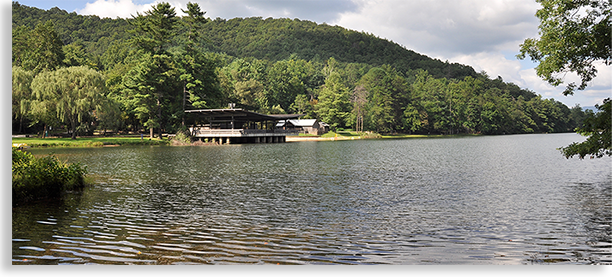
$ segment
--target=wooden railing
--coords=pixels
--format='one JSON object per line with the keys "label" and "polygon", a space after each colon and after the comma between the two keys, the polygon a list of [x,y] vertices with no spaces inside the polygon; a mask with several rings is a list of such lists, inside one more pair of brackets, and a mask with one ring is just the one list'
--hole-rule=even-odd
{"label": "wooden railing", "polygon": [[203,135],[216,136],[240,136],[261,134],[263,135],[268,134],[291,135],[297,135],[300,133],[296,130],[284,130],[278,129],[272,130],[250,129],[211,129],[197,128],[199,127],[193,128],[193,127],[189,129],[193,136]]}

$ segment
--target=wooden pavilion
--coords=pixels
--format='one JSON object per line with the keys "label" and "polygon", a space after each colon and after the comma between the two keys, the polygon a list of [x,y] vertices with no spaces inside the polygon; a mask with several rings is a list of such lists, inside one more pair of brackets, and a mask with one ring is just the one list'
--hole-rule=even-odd
{"label": "wooden pavilion", "polygon": [[276,129],[275,127],[278,121],[282,120],[297,119],[305,114],[286,114],[268,115],[254,112],[238,108],[232,108],[228,109],[210,109],[184,110],[193,119],[194,123],[189,129],[193,137],[215,142],[217,141],[222,144],[226,143],[277,143],[286,141],[286,136],[294,135],[298,135],[298,131],[292,130]]}

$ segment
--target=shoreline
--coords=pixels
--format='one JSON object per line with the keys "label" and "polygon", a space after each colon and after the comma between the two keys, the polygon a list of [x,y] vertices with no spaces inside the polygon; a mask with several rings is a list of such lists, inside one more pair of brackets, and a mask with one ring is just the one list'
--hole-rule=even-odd
{"label": "shoreline", "polygon": [[398,134],[396,135],[382,135],[367,137],[369,136],[341,136],[333,137],[311,136],[286,136],[286,142],[314,141],[325,141],[348,140],[353,140],[376,139],[404,139],[427,138],[445,138],[462,137],[483,136],[480,134],[464,134],[442,135],[432,135],[410,134]]}
{"label": "shoreline", "polygon": [[347,140],[356,140],[367,139],[371,139],[373,138],[369,138],[350,136],[329,137],[305,137],[287,136],[286,138],[286,142],[293,142],[314,141],[326,141]]}
{"label": "shoreline", "polygon": [[[212,145],[215,144],[197,142],[190,144],[178,144],[166,139],[162,140],[156,139],[151,140],[147,139],[141,140],[140,137],[129,136],[107,137],[89,137],[77,137],[76,141],[69,138],[44,138],[46,139],[36,138],[13,137],[12,142],[13,146],[20,144],[25,144],[25,147],[32,148],[58,148],[101,147],[117,147],[129,145]],[[399,139],[422,138],[444,138],[474,136],[481,136],[476,134],[442,135],[414,135],[400,134],[402,135],[362,136],[331,136],[327,137],[323,136],[286,136],[286,142],[326,141],[342,141],[353,140],[376,139]]]}

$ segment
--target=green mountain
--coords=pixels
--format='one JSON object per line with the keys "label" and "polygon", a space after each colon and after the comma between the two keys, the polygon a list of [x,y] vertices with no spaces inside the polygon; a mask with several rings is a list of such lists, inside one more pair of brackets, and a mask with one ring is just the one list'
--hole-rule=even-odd
{"label": "green mountain", "polygon": [[74,12],[70,13],[55,7],[48,10],[44,10],[19,4],[15,0],[12,4],[12,28],[14,29],[19,26],[24,26],[32,30],[38,23],[52,22],[58,35],[64,44],[70,44],[79,41],[85,45],[88,52],[93,55],[102,55],[113,41],[123,41],[129,38],[128,30],[132,29],[127,20],[121,19],[100,18],[97,16],[87,16],[79,15]]}
{"label": "green mountain", "polygon": [[388,64],[403,72],[418,69],[426,70],[435,77],[454,78],[458,79],[468,76],[476,77],[474,69],[469,66],[437,60],[404,48],[396,43],[361,32],[354,31],[338,26],[333,26],[295,19],[264,19],[256,17],[253,18],[236,18],[228,20],[218,18],[205,25],[202,31],[209,39],[213,51],[224,52],[232,56],[241,57],[254,57],[260,59],[268,59],[274,61],[286,59],[291,55],[295,55],[300,59],[324,62],[332,56],[339,62],[354,63],[362,63],[377,66]]}
{"label": "green mountain", "polygon": [[[366,33],[353,31],[339,26],[333,26],[295,19],[278,19],[255,17],[251,18],[236,18],[228,20],[218,18],[203,25],[201,33],[205,40],[201,45],[211,51],[225,54],[239,58],[250,57],[275,61],[283,60],[292,56],[309,61],[324,62],[332,56],[339,62],[368,64],[373,66],[390,65],[402,72],[419,69],[427,70],[434,77],[460,79],[467,76],[475,77],[477,73],[470,66],[440,61],[404,48],[398,44]],[[93,55],[102,55],[109,47],[112,42],[125,41],[129,38],[128,30],[134,29],[126,19],[113,19],[79,15],[74,12],[69,13],[56,7],[46,10],[30,7],[13,2],[13,10],[12,25],[33,28],[39,23],[52,21],[57,33],[64,44],[70,44],[78,41],[84,44],[86,50]],[[178,34],[183,34],[179,28]]]}

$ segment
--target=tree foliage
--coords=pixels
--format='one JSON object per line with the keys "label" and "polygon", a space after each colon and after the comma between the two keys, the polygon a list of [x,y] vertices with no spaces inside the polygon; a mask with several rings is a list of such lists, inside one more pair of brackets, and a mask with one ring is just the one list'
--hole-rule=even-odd
{"label": "tree foliage", "polygon": [[575,89],[584,90],[597,73],[595,62],[602,61],[607,65],[612,64],[612,40],[611,31],[612,27],[610,19],[612,8],[612,3],[608,0],[583,0],[577,1],[555,0],[537,0],[543,7],[535,14],[540,20],[539,32],[540,38],[536,39],[532,38],[526,39],[522,45],[518,57],[522,59],[529,55],[533,61],[539,62],[536,71],[539,76],[555,87],[563,83],[563,76],[569,72],[577,73],[581,80],[580,86],[570,82],[563,95],[572,95]]}
{"label": "tree foliage", "polygon": [[37,75],[32,82],[32,86],[33,99],[31,104],[33,113],[37,116],[43,118],[47,116],[54,116],[58,119],[69,124],[73,140],[76,136],[77,126],[96,109],[96,104],[100,103],[100,99],[104,95],[106,88],[103,76],[98,72],[92,69],[81,66],[75,67],[62,68],[55,71],[46,71]]}
{"label": "tree foliage", "polygon": [[318,102],[316,106],[316,111],[320,116],[323,121],[329,124],[333,131],[339,128],[344,128],[348,125],[347,123],[351,115],[352,106],[350,100],[351,94],[349,88],[344,85],[338,73],[331,73],[319,93]]}
{"label": "tree foliage", "polygon": [[144,15],[139,13],[129,21],[135,28],[131,32],[135,34],[132,39],[133,43],[139,48],[151,54],[161,54],[167,50],[173,36],[178,19],[174,8],[169,5],[169,3],[163,2],[152,7],[151,10],[145,11]]}
{"label": "tree foliage", "polygon": [[29,30],[25,27],[17,28],[13,30],[13,65],[23,67],[24,69],[33,71],[37,73],[46,70],[53,70],[63,65],[64,56],[63,45],[56,32],[52,20],[46,22],[37,24],[33,30]]}
{"label": "tree foliage", "polygon": [[23,129],[23,123],[24,117],[28,114],[30,107],[30,103],[32,99],[32,95],[31,84],[34,76],[33,72],[25,70],[23,68],[16,66],[12,66],[12,113],[15,119],[19,119],[19,132],[21,133]]}
{"label": "tree foliage", "polygon": [[122,100],[125,104],[128,112],[133,113],[143,126],[149,129],[158,128],[160,139],[161,135],[162,116],[163,112],[162,107],[165,101],[171,96],[170,93],[177,90],[172,85],[172,80],[175,76],[174,65],[168,55],[155,55],[147,53],[142,56],[140,62],[129,70],[124,77],[122,83],[123,87],[122,94]]}
{"label": "tree foliage", "polygon": [[597,114],[590,113],[584,120],[583,126],[577,129],[578,134],[589,137],[585,141],[580,143],[573,143],[566,147],[560,149],[567,159],[576,155],[581,159],[588,155],[600,158],[605,155],[612,156],[612,135],[611,128],[612,122],[611,103],[611,99],[608,98],[604,100],[602,105],[595,105],[598,110]]}

